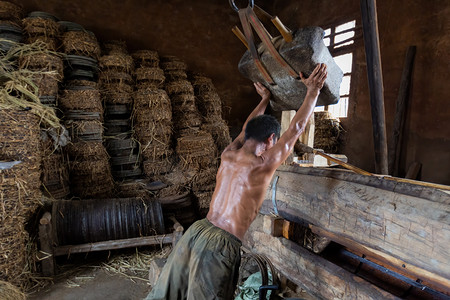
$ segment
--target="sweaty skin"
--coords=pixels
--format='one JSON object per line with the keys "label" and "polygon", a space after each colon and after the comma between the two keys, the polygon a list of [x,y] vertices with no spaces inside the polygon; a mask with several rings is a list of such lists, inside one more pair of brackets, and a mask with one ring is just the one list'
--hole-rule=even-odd
{"label": "sweaty skin", "polygon": [[265,142],[258,142],[252,138],[244,141],[245,133],[245,128],[249,120],[264,113],[270,98],[270,92],[260,83],[255,83],[255,87],[262,100],[249,116],[244,124],[243,129],[239,135],[223,152],[221,156],[221,163],[216,178],[216,184],[207,218],[214,225],[234,235],[241,240],[256,216],[263,202],[266,190],[275,171],[288,156],[305,127],[315,107],[318,96],[327,76],[326,64],[319,64],[307,79],[300,73],[301,80],[307,86],[307,92],[304,101],[291,122],[289,127],[278,141],[273,133]]}

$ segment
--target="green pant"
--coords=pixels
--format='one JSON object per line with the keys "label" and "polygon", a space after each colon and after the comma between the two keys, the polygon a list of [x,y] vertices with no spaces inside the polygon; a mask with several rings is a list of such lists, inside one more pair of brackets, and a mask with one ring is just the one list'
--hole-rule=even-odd
{"label": "green pant", "polygon": [[224,230],[215,226],[206,219],[202,219],[192,224],[179,241],[176,246],[172,251],[154,287],[146,299],[190,299],[194,300],[211,299],[232,299],[233,297],[239,273],[240,259],[240,250],[241,242],[238,238]]}

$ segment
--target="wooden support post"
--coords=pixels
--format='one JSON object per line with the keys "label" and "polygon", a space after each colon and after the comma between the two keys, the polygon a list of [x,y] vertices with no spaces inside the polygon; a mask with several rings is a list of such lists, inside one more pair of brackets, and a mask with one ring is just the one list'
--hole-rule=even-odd
{"label": "wooden support post", "polygon": [[55,274],[55,263],[53,249],[52,228],[51,219],[51,215],[49,212],[45,212],[42,218],[40,219],[39,230],[40,252],[42,268],[42,272],[44,276],[50,276]]}
{"label": "wooden support post", "polygon": [[383,174],[388,174],[388,159],[384,103],[383,90],[383,83],[381,61],[379,45],[376,4],[376,0],[360,0],[365,47],[367,67],[370,98],[372,117],[375,157],[375,165],[376,173]]}
{"label": "wooden support post", "polygon": [[416,46],[410,46],[407,51],[401,79],[399,91],[396,104],[396,110],[391,143],[389,149],[389,175],[398,176],[398,172],[401,152],[402,152],[402,146],[403,134],[406,116],[406,113],[408,105],[409,93],[413,68],[413,64],[416,51]]}

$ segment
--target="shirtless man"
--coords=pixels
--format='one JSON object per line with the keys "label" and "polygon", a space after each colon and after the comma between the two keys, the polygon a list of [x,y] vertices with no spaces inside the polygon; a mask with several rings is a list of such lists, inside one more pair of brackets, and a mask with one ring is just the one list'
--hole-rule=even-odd
{"label": "shirtless man", "polygon": [[307,79],[300,73],[301,80],[307,86],[307,93],[303,103],[291,122],[289,127],[279,140],[280,126],[276,119],[263,113],[269,103],[270,93],[262,84],[256,82],[255,87],[262,100],[248,117],[239,136],[221,154],[221,162],[216,179],[216,185],[207,217],[190,226],[171,253],[156,284],[147,299],[233,299],[239,271],[241,241],[257,214],[263,202],[266,190],[275,171],[288,156],[305,127],[315,107],[318,96],[327,76],[326,65],[320,63]]}

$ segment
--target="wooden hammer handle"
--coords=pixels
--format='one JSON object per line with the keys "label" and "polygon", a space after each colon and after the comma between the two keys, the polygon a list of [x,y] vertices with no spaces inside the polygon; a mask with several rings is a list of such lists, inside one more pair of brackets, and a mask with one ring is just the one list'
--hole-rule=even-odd
{"label": "wooden hammer handle", "polygon": [[286,42],[292,42],[293,39],[291,31],[287,28],[284,25],[276,15],[275,17],[271,19],[272,22],[281,34]]}

